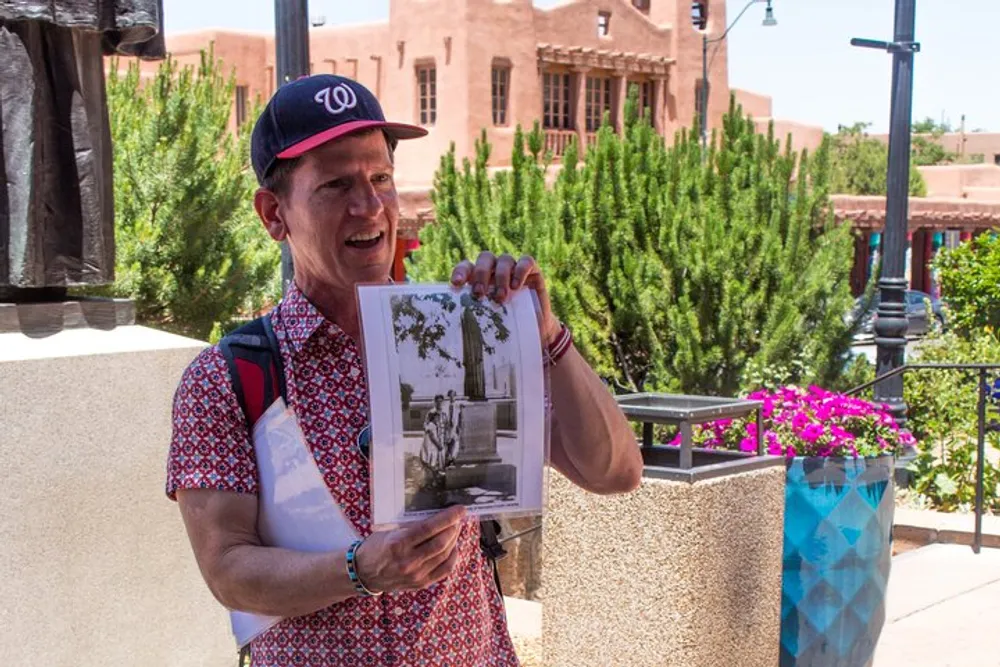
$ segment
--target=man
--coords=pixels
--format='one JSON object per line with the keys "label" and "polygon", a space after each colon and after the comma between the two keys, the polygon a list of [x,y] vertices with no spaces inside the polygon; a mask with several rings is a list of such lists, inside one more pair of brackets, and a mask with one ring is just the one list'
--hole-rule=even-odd
{"label": "man", "polygon": [[[272,239],[289,242],[296,280],[273,314],[273,327],[280,346],[290,406],[311,454],[306,460],[318,473],[359,540],[349,547],[307,552],[262,541],[259,514],[272,499],[257,496],[264,462],[254,458],[253,425],[246,424],[217,345],[204,351],[186,370],[174,400],[174,433],[169,456],[167,494],[178,502],[199,567],[211,591],[226,608],[274,620],[250,642],[253,667],[288,665],[460,665],[464,667],[518,665],[490,565],[479,548],[479,523],[458,506],[396,530],[371,532],[368,463],[358,444],[367,425],[367,388],[361,356],[356,283],[389,281],[400,209],[393,181],[393,153],[397,141],[426,135],[424,129],[386,122],[375,96],[357,82],[330,75],[315,75],[280,87],[253,130],[252,159],[261,187],[255,196],[255,208]],[[465,260],[453,269],[452,284],[504,302],[516,290],[535,289],[541,306],[540,331],[551,360],[551,464],[581,487],[600,494],[634,490],[641,478],[641,459],[632,430],[605,387],[572,346],[569,333],[552,314],[543,278],[533,258],[482,253],[475,262]]]}

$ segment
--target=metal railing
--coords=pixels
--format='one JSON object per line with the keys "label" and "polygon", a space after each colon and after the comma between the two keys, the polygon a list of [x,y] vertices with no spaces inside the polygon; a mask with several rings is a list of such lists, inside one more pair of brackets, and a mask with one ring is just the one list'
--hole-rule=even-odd
{"label": "metal railing", "polygon": [[908,371],[941,370],[976,372],[978,376],[977,427],[977,455],[975,491],[975,524],[972,549],[975,554],[980,553],[982,545],[982,526],[984,490],[985,438],[987,432],[1000,432],[1000,422],[994,421],[987,423],[987,397],[989,393],[987,375],[991,371],[1000,371],[1000,364],[991,364],[918,363],[903,365],[847,392],[847,395],[856,395],[887,379]]}

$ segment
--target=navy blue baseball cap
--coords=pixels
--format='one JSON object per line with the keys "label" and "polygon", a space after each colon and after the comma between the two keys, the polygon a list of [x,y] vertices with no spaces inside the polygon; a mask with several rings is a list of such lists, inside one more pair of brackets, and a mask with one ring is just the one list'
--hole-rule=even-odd
{"label": "navy blue baseball cap", "polygon": [[252,164],[260,184],[278,160],[296,158],[319,146],[348,134],[371,128],[379,128],[397,140],[412,139],[427,136],[427,130],[417,126],[387,121],[377,99],[365,86],[351,79],[331,74],[321,74],[305,77],[282,85],[268,103],[253,129],[251,148]]}

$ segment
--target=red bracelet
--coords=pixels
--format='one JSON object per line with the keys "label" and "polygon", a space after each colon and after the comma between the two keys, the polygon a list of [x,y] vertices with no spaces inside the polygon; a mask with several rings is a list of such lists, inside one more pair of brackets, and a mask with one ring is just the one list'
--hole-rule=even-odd
{"label": "red bracelet", "polygon": [[561,324],[559,332],[551,343],[547,346],[545,360],[545,365],[548,367],[554,366],[568,351],[572,345],[572,334],[569,328],[565,324]]}

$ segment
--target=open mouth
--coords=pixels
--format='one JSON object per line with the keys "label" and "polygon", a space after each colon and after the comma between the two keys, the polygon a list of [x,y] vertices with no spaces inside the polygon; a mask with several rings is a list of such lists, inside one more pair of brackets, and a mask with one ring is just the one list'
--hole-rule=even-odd
{"label": "open mouth", "polygon": [[369,249],[373,248],[379,244],[385,236],[385,232],[373,232],[369,233],[361,233],[355,234],[347,239],[346,244],[350,247],[360,249]]}

